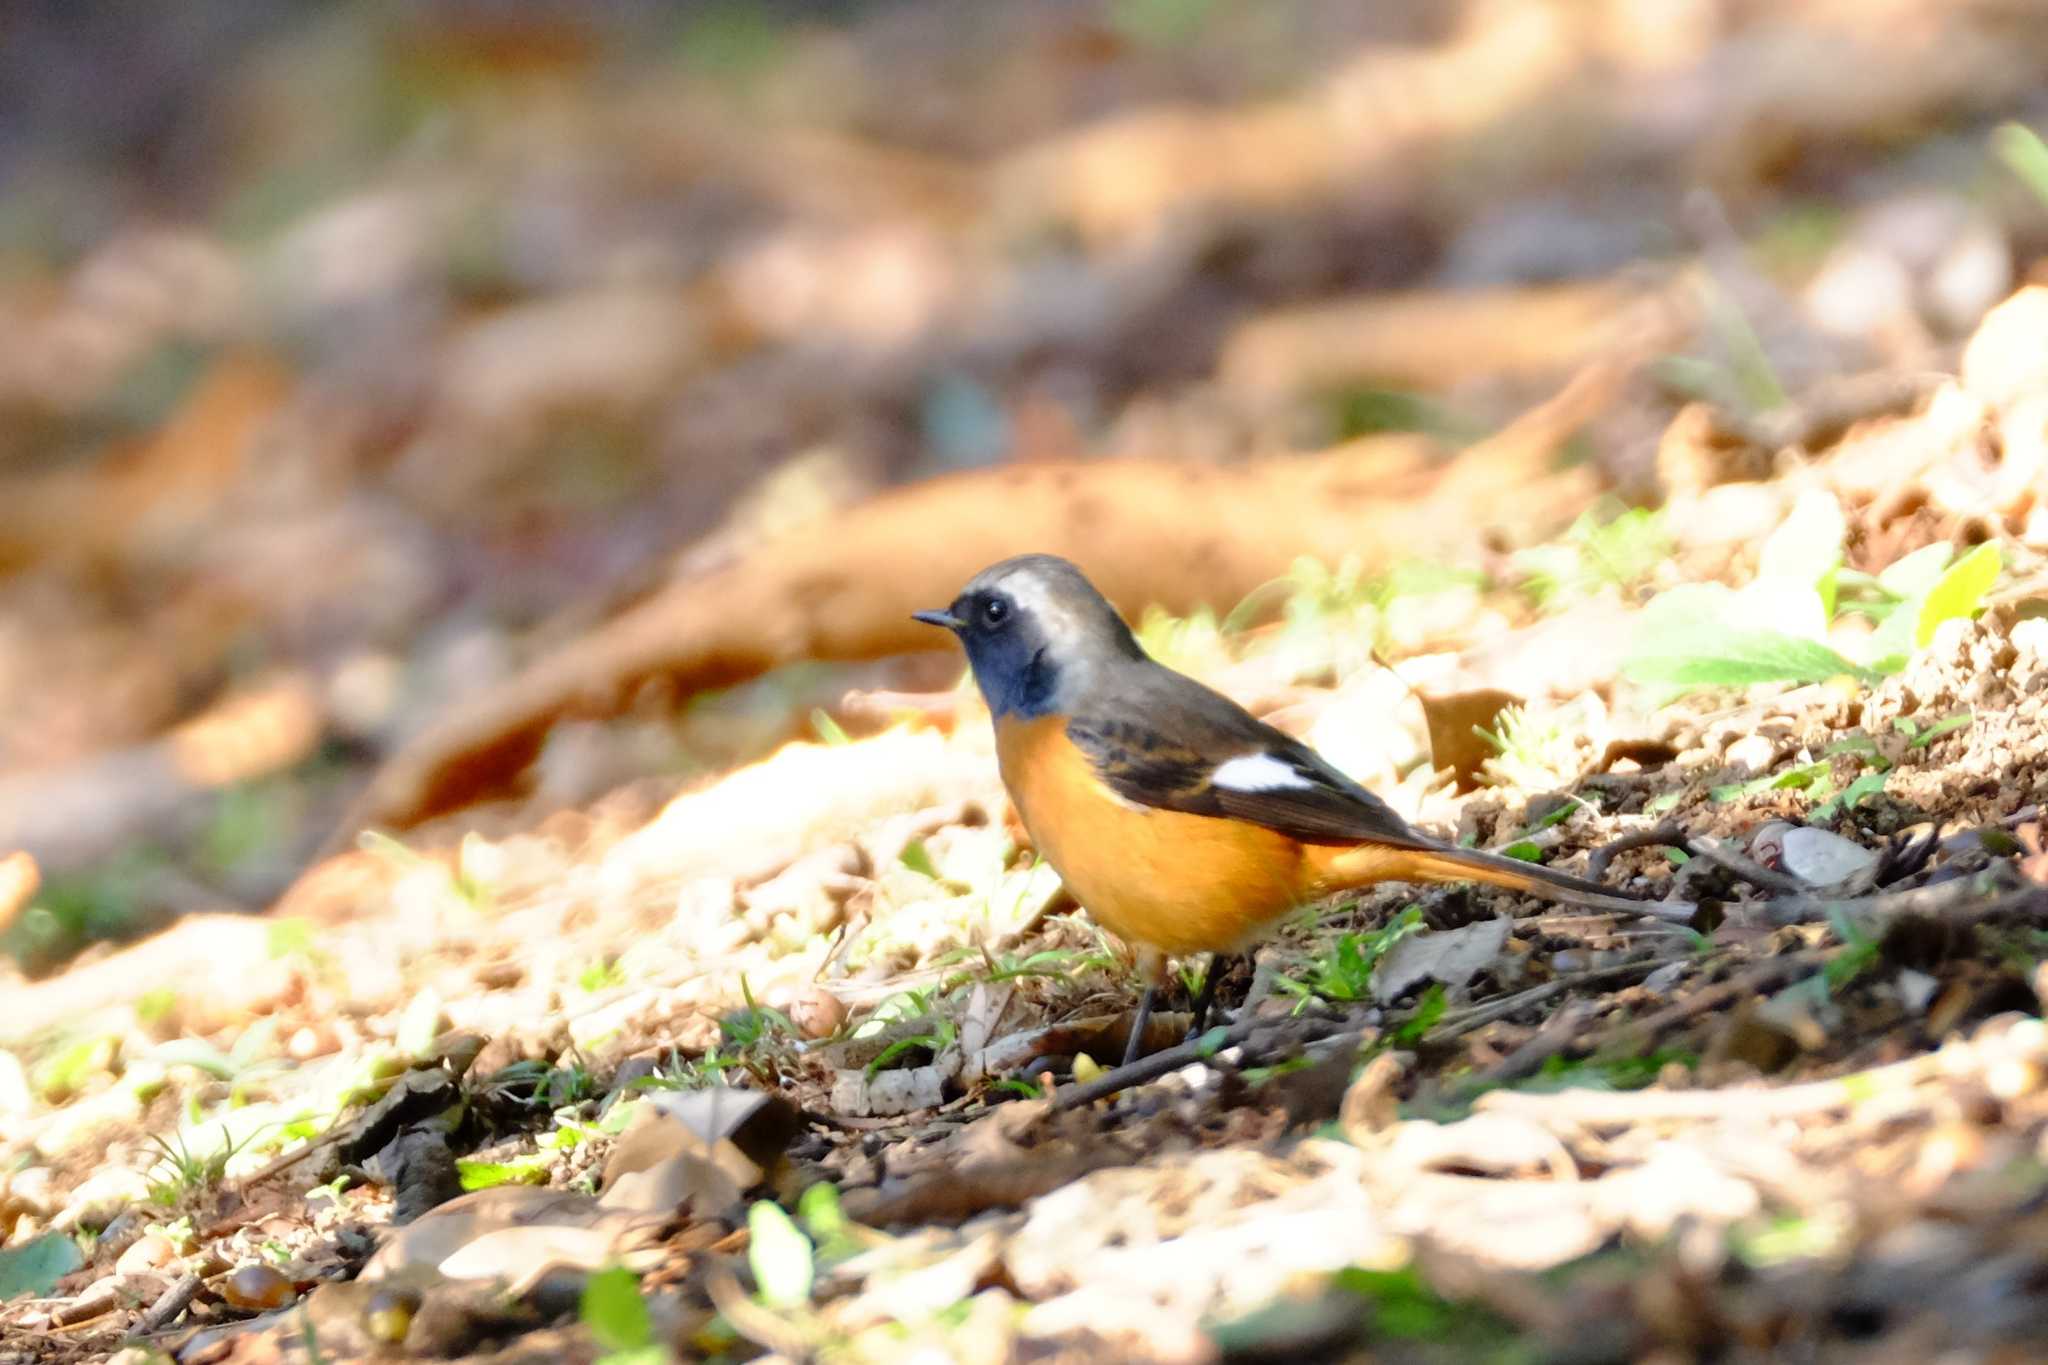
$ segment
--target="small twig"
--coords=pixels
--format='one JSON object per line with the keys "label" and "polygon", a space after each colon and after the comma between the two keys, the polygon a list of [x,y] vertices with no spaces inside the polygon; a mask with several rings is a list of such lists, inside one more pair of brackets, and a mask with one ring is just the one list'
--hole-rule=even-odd
{"label": "small twig", "polygon": [[1633,1054],[1639,1053],[1665,1030],[1731,1002],[1771,988],[1789,976],[1803,975],[1821,968],[1827,955],[1817,952],[1789,953],[1768,959],[1756,967],[1720,983],[1702,988],[1663,1010],[1623,1025],[1592,1045],[1595,1053],[1612,1049]]}
{"label": "small twig", "polygon": [[1701,1090],[1644,1090],[1620,1092],[1580,1089],[1544,1093],[1510,1090],[1494,1090],[1476,1100],[1475,1109],[1515,1112],[1540,1122],[1598,1125],[1620,1125],[1651,1122],[1789,1118],[1850,1108],[1888,1090],[1903,1089],[1943,1073],[1943,1054],[1935,1052],[1835,1079],[1775,1088],[1724,1087]]}
{"label": "small twig", "polygon": [[1052,1104],[1055,1111],[1076,1108],[1159,1077],[1192,1063],[1208,1061],[1223,1050],[1245,1043],[1259,1032],[1295,1034],[1302,1043],[1314,1042],[1345,1031],[1344,1020],[1295,1019],[1291,1020],[1242,1020],[1228,1027],[1219,1042],[1202,1036],[1118,1067],[1086,1083],[1059,1088]]}
{"label": "small twig", "polygon": [[1647,975],[1662,964],[1655,959],[1645,959],[1591,970],[1560,978],[1444,1016],[1428,1035],[1433,1042],[1448,1041],[1574,988]]}
{"label": "small twig", "polygon": [[53,1327],[68,1328],[116,1310],[123,1305],[118,1283],[108,1281],[92,1288],[85,1294],[57,1307],[51,1312],[49,1320]]}
{"label": "small twig", "polygon": [[1548,1060],[1573,1044],[1581,1028],[1595,1013],[1595,1004],[1590,1001],[1575,1001],[1565,1005],[1543,1023],[1532,1037],[1465,1083],[1475,1091],[1514,1082],[1535,1074]]}
{"label": "small twig", "polygon": [[1649,828],[1627,832],[1604,844],[1589,855],[1585,875],[1589,881],[1603,881],[1613,859],[1621,853],[1643,847],[1664,846],[1677,848],[1690,854],[1694,851],[1690,838],[1683,826],[1675,821],[1668,821]]}
{"label": "small twig", "polygon": [[1692,843],[1693,852],[1759,889],[1787,896],[1805,896],[1813,888],[1799,878],[1767,868],[1715,839],[1697,838]]}
{"label": "small twig", "polygon": [[138,1318],[134,1328],[135,1335],[147,1335],[161,1330],[177,1319],[189,1306],[203,1283],[198,1273],[187,1273],[169,1286]]}
{"label": "small twig", "polygon": [[1638,904],[1633,911],[1639,918],[1693,928],[1701,913],[1701,903],[1694,901],[1675,901],[1645,901]]}
{"label": "small twig", "polygon": [[1849,899],[1834,899],[1804,895],[1744,908],[1764,923],[1782,925],[1823,922],[1838,914],[1855,922],[1880,922],[1908,914],[1939,918],[1950,924],[1971,924],[2015,910],[2048,911],[2048,888],[2030,884],[2015,887],[1996,884],[2007,879],[1997,871],[2011,864],[1997,864],[1984,875]]}
{"label": "small twig", "polygon": [[731,1272],[722,1263],[708,1264],[702,1278],[704,1288],[713,1305],[737,1333],[752,1342],[793,1359],[810,1359],[814,1342],[810,1335],[777,1313],[756,1303]]}
{"label": "small twig", "polygon": [[1160,1077],[1191,1063],[1207,1060],[1218,1052],[1247,1040],[1258,1026],[1258,1021],[1241,1021],[1226,1030],[1220,1043],[1210,1044],[1202,1038],[1194,1039],[1118,1067],[1088,1082],[1059,1088],[1052,1105],[1055,1111],[1080,1107],[1128,1088]]}

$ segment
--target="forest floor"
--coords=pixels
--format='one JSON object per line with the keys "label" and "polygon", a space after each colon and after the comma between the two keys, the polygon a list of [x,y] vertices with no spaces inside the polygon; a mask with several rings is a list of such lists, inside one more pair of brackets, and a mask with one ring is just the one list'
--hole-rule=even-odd
{"label": "forest floor", "polygon": [[[0,1362],[462,1360],[2025,1360],[2048,1329],[2048,293],[2048,146],[2035,137],[2047,27],[2013,0],[1746,10],[1541,1],[1217,4],[1185,28],[1156,5],[882,6],[837,20],[643,34],[604,7],[525,20],[362,14],[235,38],[266,57],[199,81],[218,125],[251,128],[188,217],[83,247],[65,234],[106,207],[55,146],[0,232],[0,567]],[[1118,1071],[1140,988],[1130,959],[1035,857],[998,781],[987,717],[952,648],[909,621],[986,561],[1030,549],[1071,554],[1129,611],[1144,646],[1306,741],[1428,830],[1599,880],[1644,909],[1594,912],[1482,888],[1389,886],[1302,909],[1222,979],[1222,1018],[1187,1040],[1198,962],[1179,964],[1137,1071]],[[154,29],[135,38],[138,89],[161,58],[189,48]],[[0,54],[52,64],[53,27]]]}
{"label": "forest floor", "polygon": [[[2048,1111],[2048,865],[2040,803],[2048,787],[2048,635],[2024,544],[1954,555],[1943,539],[1858,572],[1842,547],[1899,541],[1833,492],[1909,443],[1928,487],[1982,449],[1940,429],[1942,402],[1993,412],[1957,386],[1928,413],[1886,422],[1776,484],[1719,487],[1785,509],[1738,592],[1685,586],[1727,531],[1681,537],[1675,512],[1596,518],[1518,562],[1533,575],[1511,589],[1440,571],[1358,581],[1301,570],[1267,628],[1151,614],[1140,631],[1155,652],[1249,697],[1436,827],[1653,897],[1660,915],[1590,914],[1490,890],[1389,888],[1306,910],[1223,986],[1236,1022],[1183,1046],[1184,1012],[1154,1021],[1170,1067],[1101,1098],[1098,1061],[1120,1055],[1136,991],[1129,963],[1020,844],[994,772],[985,715],[963,691],[888,696],[899,721],[864,739],[827,732],[662,802],[633,794],[426,856],[381,838],[317,867],[271,918],[205,916],[32,989],[73,1006],[10,1082],[38,1096],[9,1138],[42,1159],[10,1182],[12,1208],[98,1237],[51,1292],[5,1308],[8,1347],[53,1359],[107,1352],[171,1294],[194,1295],[166,1343],[181,1360],[351,1359],[394,1332],[410,1354],[524,1360],[666,1342],[700,1353],[896,1359],[926,1346],[954,1358],[1274,1359],[1366,1349],[1386,1359],[1627,1359],[1663,1350],[1919,1360],[1948,1347],[2025,1351],[2048,1313],[2040,1270]],[[560,1276],[623,1262],[641,1272],[650,1318],[562,1289]],[[1669,697],[1671,676],[1772,667],[1819,676]],[[1905,612],[1928,642],[1886,662],[1870,617]],[[1811,639],[1772,626],[1817,610],[1826,585],[1834,627]],[[418,1221],[369,1261],[393,1217]],[[1701,591],[1740,609],[1714,625]]]}

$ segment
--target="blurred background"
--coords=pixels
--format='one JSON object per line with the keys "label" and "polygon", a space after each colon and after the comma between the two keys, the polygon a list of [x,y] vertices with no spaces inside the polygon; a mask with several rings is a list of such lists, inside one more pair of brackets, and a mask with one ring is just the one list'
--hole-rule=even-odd
{"label": "blurred background", "polygon": [[[0,896],[1,946],[31,972],[193,908],[263,908],[304,864],[384,757],[432,718],[666,584],[704,573],[897,484],[1009,462],[1137,457],[1214,464],[1412,430],[1455,452],[1616,352],[1641,367],[1577,449],[1621,497],[1653,501],[1674,477],[1658,438],[1689,403],[1738,433],[1842,377],[1952,367],[1955,343],[2048,247],[2048,155],[2026,127],[2048,125],[2048,6],[2021,0],[853,0],[500,0],[132,6],[25,0],[0,9],[0,845],[34,855],[40,889]],[[553,736],[537,770],[537,800],[580,802],[642,774],[688,775],[757,754],[862,673],[796,668],[722,698],[643,697],[624,721]]]}

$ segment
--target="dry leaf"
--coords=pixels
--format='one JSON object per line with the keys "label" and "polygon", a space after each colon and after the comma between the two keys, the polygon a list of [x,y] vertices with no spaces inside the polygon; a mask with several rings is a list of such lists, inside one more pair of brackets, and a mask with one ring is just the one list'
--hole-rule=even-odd
{"label": "dry leaf", "polygon": [[1507,707],[1521,704],[1522,698],[1500,689],[1485,688],[1420,699],[1427,724],[1432,762],[1438,770],[1448,769],[1454,776],[1458,791],[1470,791],[1479,785],[1483,765],[1496,754],[1496,748],[1477,731],[1492,729],[1500,712]]}
{"label": "dry leaf", "polygon": [[1452,930],[1420,932],[1400,939],[1388,950],[1374,974],[1372,984],[1374,998],[1381,1004],[1391,1003],[1421,984],[1434,980],[1449,989],[1460,988],[1499,959],[1513,924],[1506,917],[1478,921]]}

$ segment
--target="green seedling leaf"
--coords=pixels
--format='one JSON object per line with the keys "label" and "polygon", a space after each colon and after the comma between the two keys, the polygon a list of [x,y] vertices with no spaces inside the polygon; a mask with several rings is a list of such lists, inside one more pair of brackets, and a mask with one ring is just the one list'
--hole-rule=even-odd
{"label": "green seedling leaf", "polygon": [[1996,544],[1987,542],[1966,554],[1944,573],[1929,592],[1918,614],[1914,640],[1915,646],[1923,648],[1930,643],[1937,628],[1948,620],[1973,616],[1997,578],[2002,566],[2001,552]]}
{"label": "green seedling leaf", "polygon": [[1419,1000],[1412,1013],[1395,1028],[1390,1036],[1393,1047],[1404,1049],[1411,1048],[1422,1042],[1429,1032],[1440,1020],[1447,1008],[1447,989],[1439,982],[1433,982]]}
{"label": "green seedling leaf", "polygon": [[[1924,748],[1940,737],[1966,727],[1972,723],[1974,716],[1972,712],[1963,712],[1945,718],[1916,733],[1909,731],[1909,749],[1916,750]],[[1903,728],[1912,723],[1900,718],[1895,724]]]}
{"label": "green seedling leaf", "polygon": [[1853,733],[1829,745],[1823,752],[1826,757],[1845,756],[1855,756],[1880,769],[1890,766],[1883,757],[1874,739],[1866,734]]}
{"label": "green seedling leaf", "polygon": [[1894,674],[1904,668],[1913,651],[1917,625],[1924,606],[1924,597],[1915,597],[1897,605],[1883,620],[1865,643],[1863,651],[1867,668],[1877,675]]}
{"label": "green seedling leaf", "polygon": [[469,1191],[510,1184],[543,1185],[548,1183],[550,1171],[547,1165],[534,1158],[509,1162],[492,1162],[458,1158],[457,1169],[462,1189]]}
{"label": "green seedling leaf", "polygon": [[854,1226],[846,1217],[841,1206],[837,1187],[821,1181],[806,1187],[798,1201],[798,1220],[816,1248],[815,1260],[826,1265],[835,1264],[859,1253],[863,1247],[854,1235]]}
{"label": "green seedling leaf", "polygon": [[151,1049],[148,1055],[152,1059],[166,1066],[187,1066],[220,1080],[233,1080],[241,1069],[230,1056],[203,1039],[180,1038],[166,1041]]}
{"label": "green seedling leaf", "polygon": [[1857,776],[1841,793],[1814,809],[1809,818],[1817,824],[1831,821],[1844,811],[1853,810],[1885,790],[1889,775],[1883,768]]}
{"label": "green seedling leaf", "polygon": [[1918,597],[1932,589],[1954,557],[1954,547],[1946,542],[1938,542],[1921,548],[1896,561],[1879,573],[1875,581],[1882,590],[1902,601]]}
{"label": "green seedling leaf", "polygon": [[800,1196],[798,1203],[798,1217],[804,1228],[815,1241],[822,1243],[846,1234],[849,1224],[843,1212],[836,1187],[830,1183],[818,1182],[807,1187]]}
{"label": "green seedling leaf", "polygon": [[1207,1030],[1196,1040],[1196,1055],[1204,1060],[1214,1057],[1223,1047],[1228,1039],[1228,1026],[1217,1025]]}
{"label": "green seedling leaf", "polygon": [[762,1301],[773,1308],[794,1309],[808,1305],[814,1278],[813,1245],[779,1205],[763,1199],[751,1205],[748,1212],[749,1261]]}
{"label": "green seedling leaf", "polygon": [[586,1281],[580,1301],[580,1316],[585,1326],[601,1346],[614,1355],[629,1353],[636,1359],[651,1349],[658,1351],[655,1341],[652,1320],[633,1273],[622,1266],[613,1266],[595,1272]]}
{"label": "green seedling leaf", "polygon": [[443,1002],[434,990],[425,987],[413,997],[402,1013],[395,1032],[394,1043],[401,1053],[412,1058],[424,1058],[431,1052],[434,1039],[439,1036]]}
{"label": "green seedling leaf", "polygon": [[1867,676],[1867,672],[1817,640],[1744,624],[1744,613],[1755,606],[1719,584],[1687,584],[1659,595],[1645,610],[1634,649],[1622,668],[1638,682],[1668,684],[1682,689],[1717,686],[1741,686],[1774,681],[1817,682],[1845,674]]}
{"label": "green seedling leaf", "polygon": [[1992,136],[1994,149],[1999,158],[2042,204],[2048,205],[2048,147],[2037,134],[2022,124],[2009,121],[1996,129]]}
{"label": "green seedling leaf", "polygon": [[311,956],[315,945],[312,927],[306,920],[298,918],[285,918],[272,921],[266,932],[267,956],[273,960]]}
{"label": "green seedling leaf", "polygon": [[1821,682],[1840,675],[1865,676],[1867,672],[1824,644],[1768,630],[1747,630],[1710,626],[1683,640],[1666,639],[1663,651],[1638,653],[1627,661],[1623,669],[1637,681],[1688,687],[1741,686],[1780,681],[1802,683]]}
{"label": "green seedling leaf", "polygon": [[0,1302],[25,1295],[47,1296],[62,1278],[78,1268],[84,1262],[80,1250],[71,1237],[61,1233],[50,1233],[19,1246],[0,1250]]}
{"label": "green seedling leaf", "polygon": [[1824,964],[1821,976],[1829,993],[1839,992],[1877,962],[1879,955],[1879,941],[1847,916],[1840,908],[1831,906],[1828,911],[1828,922],[1844,947]]}
{"label": "green seedling leaf", "polygon": [[822,708],[813,708],[810,719],[813,728],[823,743],[832,746],[842,746],[851,742],[850,738],[841,726]]}
{"label": "green seedling leaf", "polygon": [[1503,856],[1522,861],[1535,863],[1542,861],[1542,847],[1533,840],[1521,840],[1500,848],[1498,852]]}
{"label": "green seedling leaf", "polygon": [[1823,761],[1791,767],[1783,772],[1769,774],[1740,783],[1722,785],[1710,788],[1709,798],[1718,803],[1742,799],[1771,790],[1797,790],[1810,788],[1828,781],[1831,777],[1831,766]]}
{"label": "green seedling leaf", "polygon": [[919,839],[907,843],[899,854],[899,861],[910,870],[935,880],[939,879],[939,873],[923,841]]}
{"label": "green seedling leaf", "polygon": [[898,1039],[890,1043],[866,1066],[864,1074],[871,1078],[898,1058],[916,1049],[924,1048],[936,1053],[943,1049],[957,1030],[951,1022],[942,1020],[934,1031]]}
{"label": "green seedling leaf", "polygon": [[1756,1231],[1731,1229],[1731,1242],[1737,1256],[1747,1265],[1761,1269],[1791,1261],[1823,1261],[1837,1253],[1849,1231],[1848,1220],[1838,1217],[1787,1214],[1776,1217]]}
{"label": "green seedling leaf", "polygon": [[1841,563],[1846,525],[1838,502],[1832,493],[1815,489],[1801,494],[1788,518],[1767,537],[1760,554],[1758,579],[1777,580],[1815,590],[1821,595],[1824,619],[1833,615],[1835,575]]}

